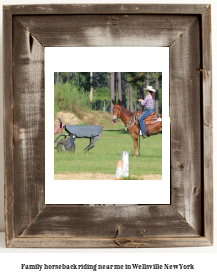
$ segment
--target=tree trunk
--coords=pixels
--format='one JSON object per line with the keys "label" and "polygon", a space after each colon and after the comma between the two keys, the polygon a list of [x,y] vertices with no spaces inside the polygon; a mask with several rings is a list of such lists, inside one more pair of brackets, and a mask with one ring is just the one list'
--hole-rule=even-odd
{"label": "tree trunk", "polygon": [[115,89],[116,85],[115,87],[115,74],[113,71],[111,74],[111,81],[110,85],[111,91],[111,96],[110,111],[111,115],[113,115],[113,107],[112,98],[116,103]]}
{"label": "tree trunk", "polygon": [[129,86],[131,85],[127,84],[127,110],[130,110],[130,87]]}
{"label": "tree trunk", "polygon": [[147,73],[146,88],[148,85],[149,87],[149,73]]}
{"label": "tree trunk", "polygon": [[143,85],[141,85],[140,88],[140,98],[143,99],[144,99],[144,94]]}
{"label": "tree trunk", "polygon": [[118,83],[118,98],[121,102],[122,104],[122,90],[121,86],[122,88],[121,84],[122,86],[121,81],[121,72],[117,72],[117,77],[118,81],[117,79]]}
{"label": "tree trunk", "polygon": [[125,88],[125,81],[124,76],[125,75],[121,74],[121,82],[122,96],[122,107],[123,105],[126,109],[126,103]]}
{"label": "tree trunk", "polygon": [[93,93],[92,89],[93,79],[93,72],[90,72],[90,101],[92,104]]}
{"label": "tree trunk", "polygon": [[[144,99],[144,94],[143,85],[141,85],[140,88],[140,98],[143,99]],[[139,107],[143,110],[141,111],[144,111],[144,106]]]}
{"label": "tree trunk", "polygon": [[132,97],[133,93],[132,91],[132,87],[129,83],[129,87],[130,101],[130,111],[133,112],[133,95]]}
{"label": "tree trunk", "polygon": [[[149,71],[147,74],[146,87],[146,89],[148,85],[149,87]],[[145,98],[147,90],[146,92],[145,90],[144,94],[144,98]],[[143,105],[143,107],[143,112],[145,109]]]}
{"label": "tree trunk", "polygon": [[59,72],[56,72],[56,83],[59,83]]}
{"label": "tree trunk", "polygon": [[114,100],[116,103],[116,99],[117,85],[117,72],[114,72]]}
{"label": "tree trunk", "polygon": [[137,98],[136,109],[137,111],[140,107],[140,102],[139,104],[138,99],[140,99],[140,86],[141,88],[140,84],[137,88]]}
{"label": "tree trunk", "polygon": [[159,86],[158,77],[156,77],[155,82],[155,88],[156,92],[155,93],[155,111],[158,116],[159,112]]}

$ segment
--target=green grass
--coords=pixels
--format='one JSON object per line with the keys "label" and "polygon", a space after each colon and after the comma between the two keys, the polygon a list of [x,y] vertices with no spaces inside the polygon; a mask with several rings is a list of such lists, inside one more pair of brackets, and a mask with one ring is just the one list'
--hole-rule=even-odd
{"label": "green grass", "polygon": [[84,155],[83,150],[89,143],[89,139],[81,138],[76,139],[75,142],[76,148],[75,153],[68,152],[60,153],[55,149],[54,152],[54,173],[83,173],[81,172],[102,173],[115,174],[116,166],[118,160],[121,160],[122,151],[128,151],[129,155],[129,174],[139,176],[149,174],[162,174],[162,135],[160,134],[143,139],[140,139],[140,156],[134,158],[134,149],[133,140],[124,129],[124,126],[116,124],[114,127],[103,130],[100,140],[95,143],[95,147],[85,154]]}
{"label": "green grass", "polygon": [[130,176],[130,175],[126,177],[121,177],[121,180],[141,180],[143,179],[136,176]]}

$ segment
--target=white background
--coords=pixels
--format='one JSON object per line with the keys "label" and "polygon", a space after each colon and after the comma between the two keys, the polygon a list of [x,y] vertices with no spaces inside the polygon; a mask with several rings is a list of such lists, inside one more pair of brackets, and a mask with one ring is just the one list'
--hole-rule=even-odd
{"label": "white background", "polygon": [[[13,275],[17,277],[39,277],[38,271],[26,271],[21,272],[20,267],[21,263],[29,263],[33,264],[50,262],[55,263],[69,262],[76,263],[90,263],[93,258],[95,263],[104,262],[105,264],[115,262],[121,264],[123,260],[128,263],[140,262],[151,263],[195,263],[196,270],[183,271],[159,272],[140,272],[128,273],[128,275],[142,277],[172,277],[208,277],[212,278],[217,276],[216,262],[217,252],[217,244],[215,243],[213,247],[185,248],[141,249],[62,249],[6,249],[4,242],[4,234],[0,232],[0,272],[3,277],[9,277]],[[213,57],[213,77],[217,75],[217,55],[216,57],[217,41],[216,37],[217,31],[217,3],[215,0],[177,1],[168,1],[157,0],[141,1],[137,0],[136,3],[183,4],[212,4],[212,31],[213,37],[212,41]],[[3,126],[0,125],[0,181],[0,230],[4,232],[4,185],[3,150]],[[214,143],[216,140],[216,111],[215,106],[217,103],[216,90],[217,92],[217,79],[213,78],[213,99],[214,107],[213,111],[214,135]],[[1,1],[1,5],[24,4],[41,4],[50,3],[51,1],[29,1],[25,0],[19,1],[5,0]],[[119,0],[118,2],[106,0],[106,1],[87,0],[83,1],[79,0],[73,1],[64,0],[64,3],[133,3],[133,1],[123,1]],[[2,66],[1,61],[0,70],[0,111],[3,111]],[[214,144],[214,196],[216,201],[216,170],[216,144]],[[120,277],[120,273],[106,271],[103,276],[112,275],[116,277]],[[217,210],[215,205],[215,213],[214,232],[216,237]],[[48,273],[54,277],[64,273],[57,271]],[[102,277],[102,273],[88,272],[88,276],[95,275]],[[2,43],[0,43],[0,59],[2,59]],[[70,272],[63,277],[73,277],[73,273]],[[40,277],[49,277],[45,271],[44,274],[40,273]],[[76,277],[80,277],[84,276],[85,272],[81,272],[79,276],[78,272]],[[52,0],[53,3],[60,3],[61,1]],[[1,21],[2,23],[2,14],[0,14]],[[2,27],[0,31],[2,35]]]}
{"label": "white background", "polygon": [[[158,47],[153,48],[147,47],[67,47],[63,48],[51,47],[46,47],[45,50],[45,153],[45,204],[170,204],[170,139],[170,129],[169,106],[169,47]],[[81,181],[83,180],[72,181],[68,180],[64,181],[58,180],[54,180],[54,153],[52,141],[53,139],[53,124],[52,126],[54,111],[54,72],[91,72],[162,72],[163,104],[162,102],[163,118],[162,153],[162,180],[155,180],[123,181],[115,180],[112,182],[108,180],[103,182],[99,180]],[[130,65],[127,56],[133,56],[133,61]],[[141,57],[145,57],[145,62],[141,64]],[[120,150],[120,161],[122,151],[126,151],[124,148]],[[114,179],[115,177],[115,170],[116,164],[114,164]],[[81,57],[85,62],[81,63]],[[103,140],[103,132],[100,140]],[[141,145],[146,143],[142,140]],[[129,162],[129,171],[131,166]],[[126,193],[122,194],[123,190]]]}

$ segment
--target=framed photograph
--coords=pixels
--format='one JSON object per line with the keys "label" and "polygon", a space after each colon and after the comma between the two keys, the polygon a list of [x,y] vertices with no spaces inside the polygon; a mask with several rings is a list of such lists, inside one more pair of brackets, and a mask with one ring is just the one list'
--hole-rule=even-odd
{"label": "framed photograph", "polygon": [[[169,96],[169,48],[151,47],[147,48],[137,47],[66,47],[45,48],[45,89],[47,93],[45,99],[45,204],[52,204],[170,204],[170,139]],[[144,100],[146,93],[146,85],[147,81],[153,89],[154,104],[156,106],[152,122],[147,127],[151,135],[144,140],[139,133],[138,126],[135,112],[142,113],[142,105],[137,101],[140,97]],[[118,173],[117,163],[122,159],[122,152],[127,154],[128,175]],[[88,133],[101,127],[100,134],[92,149],[87,149],[89,141]],[[73,147],[68,151],[64,148],[70,137],[68,131],[70,127],[75,133],[81,130],[83,133],[74,139]],[[121,100],[121,105],[116,107],[122,111],[117,121],[112,121],[114,114],[112,107],[112,98],[118,102],[118,93]],[[112,81],[116,87],[121,87],[122,94],[117,92],[116,96],[112,96]],[[90,70],[92,70],[92,100],[89,99],[90,91]],[[50,141],[55,126],[55,150]],[[128,64],[128,57],[134,56],[133,64]],[[134,141],[136,142],[138,153],[137,157]],[[65,129],[58,129],[61,123]],[[164,126],[164,136],[162,132],[162,122]],[[121,85],[118,82],[118,75],[121,79]],[[54,118],[56,120],[53,127],[52,123]],[[122,178],[112,183],[116,178]],[[128,95],[130,90],[133,96]],[[81,63],[81,58],[86,62]],[[115,67],[117,72],[112,71]],[[77,119],[76,114],[81,116]],[[156,197],[156,190],[159,194]],[[54,61],[53,57],[57,57]]]}
{"label": "framed photograph", "polygon": [[[4,42],[4,124],[6,247],[15,247],[96,248],[173,247],[207,246],[213,244],[213,186],[212,99],[211,10],[211,5],[170,5],[130,4],[56,5],[48,5],[4,6],[3,38]],[[164,112],[164,132],[162,132],[162,178],[157,186],[145,180],[94,180],[82,181],[70,179],[69,183],[61,178],[56,185],[54,175],[54,147],[53,143],[54,113],[54,74],[58,72],[105,72],[109,73],[116,72],[124,73],[129,72],[162,72],[162,100]],[[102,136],[88,155],[93,153],[104,139]],[[132,140],[132,150],[129,155],[135,160]],[[127,150],[118,148],[118,154],[121,160],[121,152]],[[144,145],[154,136],[142,141]],[[150,188],[145,192],[146,181]],[[158,55],[157,49],[166,53]],[[160,198],[165,192],[166,200]],[[106,201],[105,195],[110,197]],[[88,188],[84,183],[90,184]],[[50,200],[54,195],[56,199]]]}

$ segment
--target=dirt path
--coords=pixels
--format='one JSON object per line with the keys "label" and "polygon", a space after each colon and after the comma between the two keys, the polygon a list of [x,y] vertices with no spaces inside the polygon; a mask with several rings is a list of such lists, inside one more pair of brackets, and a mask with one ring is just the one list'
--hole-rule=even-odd
{"label": "dirt path", "polygon": [[62,119],[63,125],[75,125],[80,124],[83,122],[77,118],[75,114],[67,112],[58,112],[55,119],[54,124],[54,128],[59,122],[58,118]]}
{"label": "dirt path", "polygon": [[[114,180],[115,178],[115,174],[110,174],[94,173],[58,173],[60,174],[55,174],[54,177],[55,180]],[[162,175],[157,174],[155,175],[144,175],[140,177],[144,179],[145,180],[162,180]]]}

